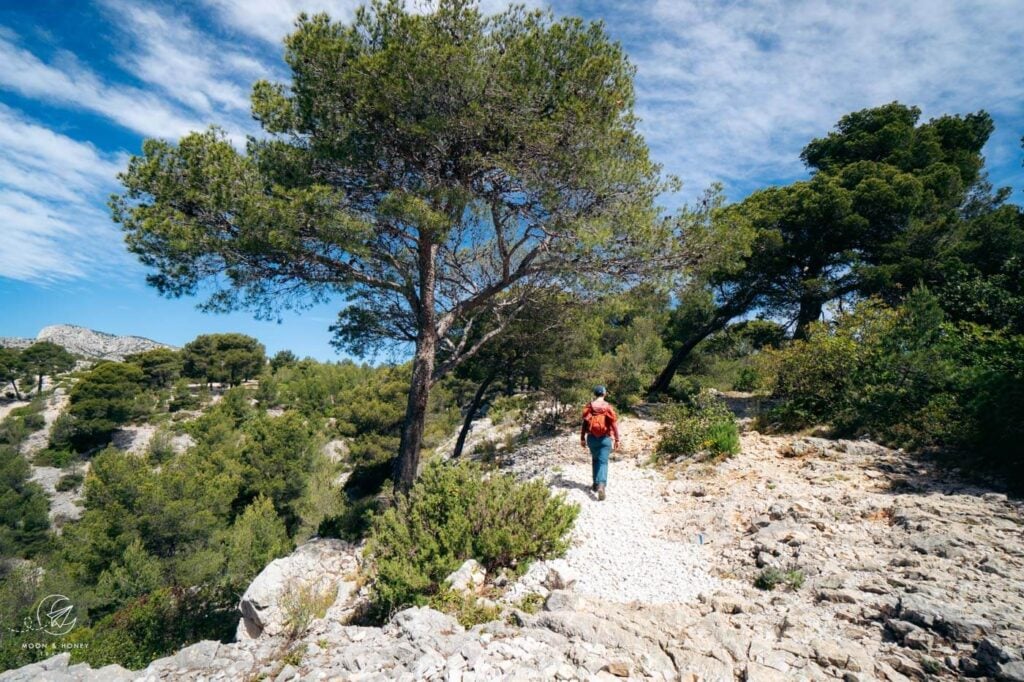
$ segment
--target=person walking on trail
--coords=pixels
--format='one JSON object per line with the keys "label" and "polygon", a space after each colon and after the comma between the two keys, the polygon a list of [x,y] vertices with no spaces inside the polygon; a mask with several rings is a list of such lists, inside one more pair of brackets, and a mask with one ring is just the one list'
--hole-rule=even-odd
{"label": "person walking on trail", "polygon": [[597,494],[599,500],[604,500],[606,496],[608,465],[611,450],[619,448],[620,440],[617,422],[618,417],[613,407],[606,400],[607,392],[605,386],[596,386],[593,391],[595,398],[584,408],[581,432],[581,446],[590,449],[592,458],[593,478],[592,490]]}

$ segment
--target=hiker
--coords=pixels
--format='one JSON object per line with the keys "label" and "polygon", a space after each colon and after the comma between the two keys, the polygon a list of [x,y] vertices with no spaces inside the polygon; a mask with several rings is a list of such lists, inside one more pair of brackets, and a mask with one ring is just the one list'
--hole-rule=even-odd
{"label": "hiker", "polygon": [[619,448],[620,440],[617,423],[618,417],[613,407],[604,399],[607,392],[605,386],[596,386],[593,391],[595,398],[584,408],[581,432],[581,447],[589,447],[592,457],[593,479],[592,491],[598,494],[598,500],[604,500],[606,495],[608,464],[611,451]]}

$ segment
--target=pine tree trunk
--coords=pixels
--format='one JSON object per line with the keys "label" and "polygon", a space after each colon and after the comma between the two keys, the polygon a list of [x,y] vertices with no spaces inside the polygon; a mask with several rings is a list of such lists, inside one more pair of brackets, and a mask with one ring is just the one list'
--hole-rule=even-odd
{"label": "pine tree trunk", "polygon": [[408,493],[417,479],[424,427],[436,358],[437,336],[435,302],[436,265],[435,258],[437,247],[424,237],[419,244],[418,255],[419,281],[419,298],[417,306],[418,335],[412,377],[398,455],[394,465],[393,476],[395,491],[399,493]]}
{"label": "pine tree trunk", "polygon": [[405,493],[410,490],[416,479],[418,472],[423,433],[428,404],[430,384],[434,365],[435,344],[431,338],[421,340],[417,345],[417,350],[413,365],[413,374],[402,432],[398,458],[395,463],[393,475],[396,491]]}
{"label": "pine tree trunk", "polygon": [[794,337],[796,339],[805,339],[807,336],[809,325],[821,318],[824,303],[820,298],[807,296],[800,299],[800,305]]}
{"label": "pine tree trunk", "polygon": [[704,327],[688,339],[674,351],[668,363],[648,390],[650,394],[666,393],[669,389],[672,380],[679,367],[699,343],[712,333],[713,329]]}
{"label": "pine tree trunk", "polygon": [[665,367],[648,390],[648,394],[656,394],[668,392],[672,380],[678,369],[697,345],[709,336],[725,327],[735,315],[728,313],[716,317],[707,324],[699,328],[676,349]]}
{"label": "pine tree trunk", "polygon": [[17,400],[23,400],[19,390],[17,386],[17,379],[11,379],[11,384],[15,394]]}
{"label": "pine tree trunk", "polygon": [[472,422],[476,415],[482,402],[486,391],[497,376],[497,372],[491,372],[479,386],[470,403],[452,455],[453,459],[461,456]]}

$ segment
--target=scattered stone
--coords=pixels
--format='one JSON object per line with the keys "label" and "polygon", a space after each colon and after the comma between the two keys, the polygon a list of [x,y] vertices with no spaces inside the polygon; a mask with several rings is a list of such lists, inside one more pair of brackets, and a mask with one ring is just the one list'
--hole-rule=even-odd
{"label": "scattered stone", "polygon": [[627,662],[619,661],[613,661],[604,666],[603,670],[617,677],[621,677],[625,678],[630,676],[631,672],[630,666]]}
{"label": "scattered stone", "polygon": [[552,561],[548,562],[548,572],[544,584],[549,590],[562,590],[569,589],[574,586],[578,578],[578,573],[576,569],[572,567],[563,559],[557,559]]}
{"label": "scattered stone", "polygon": [[462,564],[458,569],[445,578],[445,582],[452,590],[463,593],[475,593],[484,583],[486,579],[486,570],[474,559],[469,559]]}

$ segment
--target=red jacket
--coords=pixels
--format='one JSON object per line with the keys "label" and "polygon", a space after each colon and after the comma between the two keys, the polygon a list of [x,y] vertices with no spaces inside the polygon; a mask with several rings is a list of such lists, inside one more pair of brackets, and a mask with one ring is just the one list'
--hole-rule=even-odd
{"label": "red jacket", "polygon": [[607,414],[609,426],[609,430],[615,441],[619,441],[619,434],[617,426],[618,417],[614,409],[609,403],[602,401],[596,405],[594,403],[598,401],[593,401],[587,404],[583,412],[583,418],[581,430],[581,439],[584,439],[588,433],[588,417],[595,414]]}

